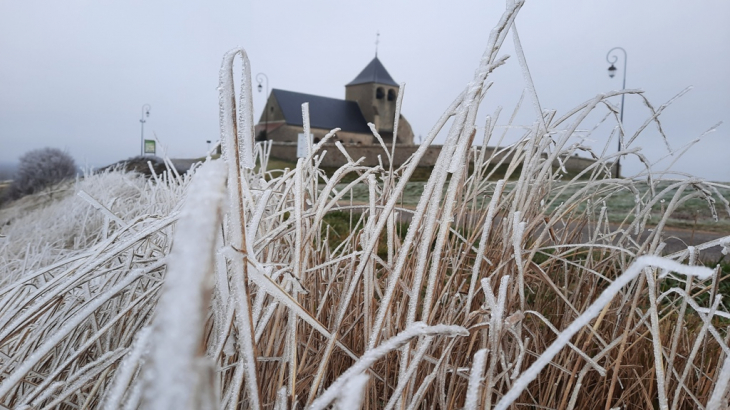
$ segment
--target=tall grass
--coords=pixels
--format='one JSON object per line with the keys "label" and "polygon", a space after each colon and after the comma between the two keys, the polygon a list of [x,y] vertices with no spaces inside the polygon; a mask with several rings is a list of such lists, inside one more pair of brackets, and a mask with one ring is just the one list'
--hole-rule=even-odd
{"label": "tall grass", "polygon": [[[643,99],[640,91],[628,90],[598,95],[562,116],[542,110],[533,87],[527,88],[538,118],[519,142],[504,149],[513,156],[488,156],[473,143],[493,144],[499,112],[488,117],[483,133],[477,134],[477,111],[489,88],[489,74],[507,61],[497,53],[511,30],[527,85],[532,84],[513,21],[523,2],[513,2],[493,30],[473,80],[446,109],[411,160],[400,168],[364,167],[354,158],[329,176],[319,168],[328,137],[310,147],[292,170],[272,172],[266,168],[270,144],[254,144],[250,70],[246,52],[239,48],[225,55],[220,76],[222,160],[209,160],[188,178],[172,174],[134,185],[133,193],[102,199],[103,190],[85,189],[81,199],[67,199],[12,224],[13,234],[3,232],[4,284],[0,291],[0,405],[10,408],[117,409],[359,408],[600,408],[720,408],[727,404],[730,375],[727,310],[718,291],[721,270],[696,266],[700,251],[712,246],[730,247],[730,236],[662,258],[663,224],[681,203],[700,196],[714,209],[719,184],[692,178],[668,182],[650,166],[633,178],[612,178],[611,166],[618,156],[642,156],[634,135],[626,135],[608,98],[623,93]],[[551,163],[586,148],[568,141],[592,110],[607,110],[605,121],[616,121],[622,152],[596,156],[596,163],[566,184],[556,184],[565,174]],[[445,145],[415,210],[399,207],[400,199],[421,155],[451,118]],[[638,198],[632,217],[620,225],[609,224],[604,198],[623,190],[635,191],[638,177],[653,189]],[[667,192],[674,192],[653,232],[642,237],[652,206]],[[25,232],[37,242],[53,238],[50,250],[17,250]],[[36,234],[39,220],[66,211],[61,225]],[[233,60],[244,61],[239,101],[233,88]],[[328,223],[327,215],[337,211],[350,217],[346,231]],[[352,204],[350,192],[358,186],[368,190],[367,204]],[[125,185],[137,180],[128,174],[108,173]],[[504,179],[495,181],[490,172],[508,166]],[[661,112],[647,103],[650,125]],[[515,176],[516,186],[505,191],[504,180]],[[74,246],[58,239],[77,234]],[[302,114],[308,128],[307,105]]]}

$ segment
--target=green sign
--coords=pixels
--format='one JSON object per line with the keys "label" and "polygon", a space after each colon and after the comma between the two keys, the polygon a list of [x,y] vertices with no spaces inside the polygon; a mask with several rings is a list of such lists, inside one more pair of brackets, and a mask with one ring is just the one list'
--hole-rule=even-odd
{"label": "green sign", "polygon": [[156,148],[155,141],[153,140],[144,140],[144,153],[147,154],[156,154]]}

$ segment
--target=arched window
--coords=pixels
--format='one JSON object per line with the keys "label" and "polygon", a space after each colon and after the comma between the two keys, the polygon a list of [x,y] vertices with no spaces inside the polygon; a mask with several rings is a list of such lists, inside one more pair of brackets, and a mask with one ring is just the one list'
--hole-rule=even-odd
{"label": "arched window", "polygon": [[387,99],[389,101],[394,101],[396,98],[396,93],[394,89],[390,89],[388,90]]}
{"label": "arched window", "polygon": [[376,90],[376,99],[383,99],[385,95],[384,90],[382,87],[378,87]]}

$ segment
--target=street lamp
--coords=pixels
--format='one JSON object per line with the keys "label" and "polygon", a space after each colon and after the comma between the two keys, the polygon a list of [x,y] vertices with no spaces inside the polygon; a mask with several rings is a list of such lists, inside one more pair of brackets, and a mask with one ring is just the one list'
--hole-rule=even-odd
{"label": "street lamp", "polygon": [[263,73],[257,73],[256,78],[258,84],[257,88],[260,93],[262,90],[262,83],[264,79],[266,83],[266,102],[264,105],[264,128],[262,132],[262,137],[259,139],[257,136],[257,140],[267,140],[268,116],[268,109],[267,105],[269,93],[269,81],[267,76]]}
{"label": "street lamp", "polygon": [[144,104],[142,107],[142,113],[140,121],[141,125],[141,156],[144,156],[144,125],[146,121],[144,118],[149,117],[151,106],[148,104]]}
{"label": "street lamp", "polygon": [[[606,60],[611,64],[608,70],[609,77],[612,78],[615,76],[617,69],[614,64],[618,61],[618,54],[613,52],[619,50],[623,53],[624,70],[623,68],[623,79],[622,90],[626,90],[626,77],[627,55],[626,50],[621,47],[614,47],[607,53]],[[624,104],[625,94],[621,94],[620,121],[623,127],[623,122]],[[617,157],[616,162],[616,178],[620,177],[620,157]],[[621,138],[619,135],[618,144],[618,150],[621,151]]]}

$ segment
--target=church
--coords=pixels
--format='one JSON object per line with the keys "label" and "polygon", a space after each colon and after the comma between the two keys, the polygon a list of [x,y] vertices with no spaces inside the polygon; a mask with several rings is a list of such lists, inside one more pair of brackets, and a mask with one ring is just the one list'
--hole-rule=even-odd
{"label": "church", "polygon": [[[315,144],[334,128],[341,128],[332,139],[347,145],[370,146],[379,144],[367,124],[371,122],[385,143],[392,143],[394,132],[394,121],[399,87],[376,56],[352,81],[345,86],[345,99],[339,99],[278,89],[272,89],[255,131],[257,141],[270,140],[275,143],[297,143],[298,134],[303,133],[302,103],[309,103],[310,128]],[[400,114],[396,140],[396,145],[412,146],[414,138],[410,123]]]}
{"label": "church", "polygon": [[[393,143],[395,113],[399,87],[382,64],[377,56],[350,82],[345,85],[345,99],[339,99],[278,89],[273,89],[269,95],[263,112],[255,129],[256,141],[271,141],[270,157],[296,163],[299,155],[297,148],[298,135],[303,133],[302,103],[309,103],[310,129],[315,144],[334,128],[341,128],[329,142],[340,141],[345,147],[347,157],[338,149],[326,146],[319,152],[321,156],[318,161],[321,167],[336,168],[348,162],[349,158],[357,160],[364,166],[388,166],[391,160],[396,168],[411,160],[412,155],[422,146],[414,144],[414,135],[410,125],[403,115],[399,117],[395,151],[385,152],[367,124],[372,123],[388,148]],[[573,156],[554,161],[553,167],[562,167],[571,172],[579,172],[594,163],[593,159]],[[431,144],[419,155],[418,167],[434,167],[443,147]],[[485,147],[488,156],[498,150],[494,147]]]}

